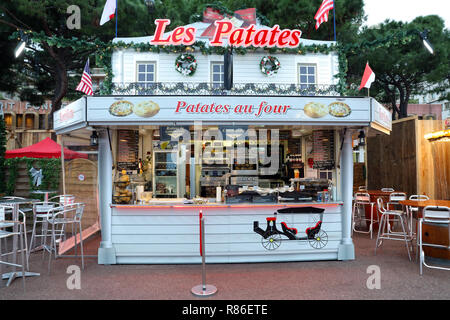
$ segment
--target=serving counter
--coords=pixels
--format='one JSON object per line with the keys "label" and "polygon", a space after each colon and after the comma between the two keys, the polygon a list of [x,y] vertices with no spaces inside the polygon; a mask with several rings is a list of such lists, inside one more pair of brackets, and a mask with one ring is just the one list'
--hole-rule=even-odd
{"label": "serving counter", "polygon": [[331,202],[323,203],[311,202],[303,203],[261,204],[204,204],[200,205],[175,203],[123,205],[111,204],[111,240],[115,253],[116,263],[201,263],[199,252],[199,212],[202,211],[205,221],[206,260],[210,263],[227,263],[320,260],[338,260],[339,245],[342,241],[342,202]]}

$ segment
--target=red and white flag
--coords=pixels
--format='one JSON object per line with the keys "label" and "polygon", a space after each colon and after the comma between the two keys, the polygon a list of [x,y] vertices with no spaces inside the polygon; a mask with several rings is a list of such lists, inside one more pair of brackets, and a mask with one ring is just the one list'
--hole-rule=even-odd
{"label": "red and white flag", "polygon": [[366,88],[370,88],[370,87],[372,83],[375,79],[375,74],[372,70],[367,62],[361,83],[359,89],[360,90],[365,87]]}
{"label": "red and white flag", "polygon": [[82,77],[80,82],[76,88],[77,91],[81,91],[87,95],[93,95],[93,89],[89,66],[89,57],[88,59],[85,66]]}
{"label": "red and white flag", "polygon": [[316,21],[315,29],[318,29],[321,23],[328,21],[328,12],[333,9],[334,1],[332,0],[323,0],[322,4],[321,5],[315,15],[314,18]]}
{"label": "red and white flag", "polygon": [[113,19],[115,15],[116,7],[116,0],[107,0],[104,8],[103,11],[100,22],[100,25],[102,25],[107,22]]}

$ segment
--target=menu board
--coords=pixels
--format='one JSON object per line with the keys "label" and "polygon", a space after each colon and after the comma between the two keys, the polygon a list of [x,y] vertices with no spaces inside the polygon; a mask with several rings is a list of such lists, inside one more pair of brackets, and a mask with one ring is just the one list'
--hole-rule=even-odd
{"label": "menu board", "polygon": [[138,164],[139,132],[136,130],[118,130],[118,145],[117,166],[119,170],[125,169],[126,170],[138,170]]}
{"label": "menu board", "polygon": [[335,160],[334,155],[335,155],[334,130],[317,130],[313,132],[313,159],[314,161],[313,168],[316,169],[330,170],[334,168],[335,164]]}
{"label": "menu board", "polygon": [[189,126],[160,126],[159,131],[160,129],[160,141],[170,141],[175,140],[172,142],[178,142],[179,137],[184,133],[183,129],[189,132]]}

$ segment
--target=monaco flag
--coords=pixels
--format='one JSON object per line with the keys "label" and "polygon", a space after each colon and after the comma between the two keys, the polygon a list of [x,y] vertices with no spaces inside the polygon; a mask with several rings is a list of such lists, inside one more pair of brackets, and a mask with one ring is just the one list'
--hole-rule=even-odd
{"label": "monaco flag", "polygon": [[107,0],[104,8],[103,11],[100,22],[100,25],[102,25],[114,18],[116,9],[116,0]]}
{"label": "monaco flag", "polygon": [[372,83],[375,79],[375,74],[372,70],[367,62],[361,83],[359,89],[360,90],[365,87],[366,88],[370,88],[370,87]]}

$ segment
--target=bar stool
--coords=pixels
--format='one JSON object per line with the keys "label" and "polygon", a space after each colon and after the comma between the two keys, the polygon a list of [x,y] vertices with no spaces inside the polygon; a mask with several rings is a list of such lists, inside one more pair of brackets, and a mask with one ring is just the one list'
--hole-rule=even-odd
{"label": "bar stool", "polygon": [[358,189],[358,191],[367,191],[367,187],[365,186],[359,186]]}
{"label": "bar stool", "polygon": [[[409,226],[411,234],[411,236],[415,237],[416,235],[414,231],[415,228],[413,228],[413,213],[416,212],[416,214],[419,210],[418,207],[408,206],[406,206],[407,214],[409,221]],[[420,201],[424,201],[429,200],[429,197],[425,195],[411,195],[409,198],[409,200]]]}
{"label": "bar stool", "polygon": [[418,229],[419,237],[420,265],[420,275],[424,274],[423,273],[423,265],[429,268],[444,270],[450,270],[450,268],[428,265],[425,261],[425,255],[423,250],[423,246],[426,246],[438,248],[450,249],[450,245],[441,245],[437,244],[423,243],[422,232],[422,226],[424,222],[436,224],[447,224],[450,228],[450,208],[446,207],[438,206],[428,206],[423,209],[423,217],[419,219],[419,231]]}
{"label": "bar stool", "polygon": [[[375,203],[370,201],[370,195],[367,193],[356,193],[355,195],[352,213],[353,220],[352,225],[352,232],[366,233],[370,233],[370,237],[372,240],[373,236],[374,208]],[[356,230],[356,223],[357,219],[359,222],[364,221],[370,221],[369,227],[369,231]],[[370,204],[371,208],[371,215],[369,220],[365,216],[365,206]],[[378,222],[378,215],[375,220]],[[358,212],[358,214],[355,213]],[[362,215],[361,213],[362,210]]]}
{"label": "bar stool", "polygon": [[[5,212],[8,210],[13,210],[14,208],[10,206],[0,205],[0,281],[3,274],[3,266],[6,265],[16,267],[21,267],[22,271],[22,276],[23,288],[25,291],[25,265],[27,264],[25,252],[25,243],[26,245],[24,226],[25,222],[5,219]],[[17,237],[15,236],[19,236],[20,249],[13,252],[9,252],[3,253],[3,247],[7,250],[7,238]],[[13,254],[14,255],[20,251],[21,255],[21,264],[15,263],[18,261],[9,262],[3,260],[3,257]],[[13,231],[9,231],[3,230],[6,228],[13,228]],[[20,209],[18,213],[24,215],[24,214]],[[2,240],[4,242],[2,247]]]}
{"label": "bar stool", "polygon": [[[404,206],[399,203],[399,201],[402,201],[407,199],[407,195],[405,193],[401,192],[392,192],[389,196],[389,200],[387,204],[387,210],[391,210],[391,206],[394,206],[394,212],[396,207],[401,206],[402,208],[402,212],[404,212],[403,210]],[[393,220],[394,224],[396,221],[398,224],[399,219],[395,218]],[[388,228],[391,228],[391,225],[388,220]],[[406,214],[407,214],[407,212],[403,213]],[[389,220],[389,215],[388,218]]]}
{"label": "bar stool", "polygon": [[[411,249],[413,251],[412,240],[407,229],[407,224],[405,224],[403,218],[404,212],[399,210],[387,210],[384,206],[383,200],[380,196],[377,200],[377,206],[378,210],[381,214],[380,224],[376,241],[375,250],[375,256],[376,254],[377,247],[381,246],[383,239],[390,240],[397,240],[404,241],[407,249],[409,260],[411,261],[410,249],[407,242],[411,242]],[[390,215],[398,217],[403,231],[401,232],[392,232],[388,226],[387,226],[389,218]]]}
{"label": "bar stool", "polygon": [[[62,255],[58,255],[58,245],[61,241],[62,233],[61,231],[65,229],[67,225],[71,225],[72,229],[72,236],[74,237],[75,251],[75,257],[77,254],[77,235],[79,231],[80,239],[81,255],[82,269],[84,269],[84,257],[82,233],[82,226],[81,222],[84,210],[85,204],[81,203],[76,203],[67,205],[60,208],[57,207],[49,210],[46,218],[48,223],[52,226],[50,245],[47,245],[47,237],[45,238],[44,247],[49,253],[48,273],[50,274],[50,270],[52,255],[53,252],[56,259]],[[58,232],[60,239],[56,239]]]}
{"label": "bar stool", "polygon": [[[44,202],[37,202],[33,204],[33,225],[31,238],[29,247],[28,258],[32,251],[38,250],[38,248],[32,246],[36,243],[36,238],[41,238],[41,242],[39,248],[43,247],[43,241],[46,236],[50,234],[48,229],[47,218],[48,214],[49,216],[49,211],[54,208],[61,208],[60,203],[56,202],[48,202],[42,201]],[[36,233],[37,224],[41,224],[41,234]]]}

